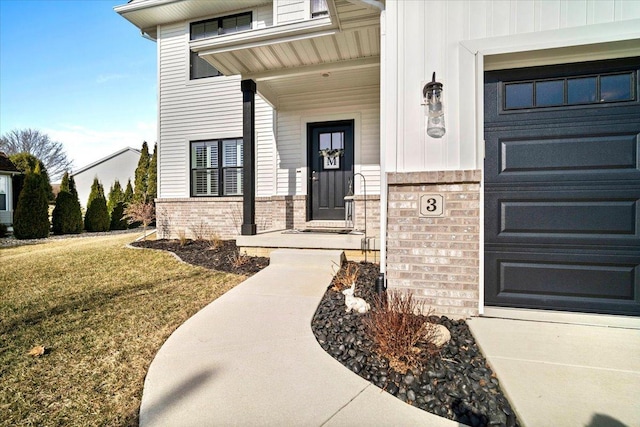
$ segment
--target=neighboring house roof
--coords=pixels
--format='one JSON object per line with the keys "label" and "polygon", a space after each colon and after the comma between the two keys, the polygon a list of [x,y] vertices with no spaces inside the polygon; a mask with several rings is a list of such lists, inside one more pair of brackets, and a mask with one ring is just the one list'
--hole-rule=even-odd
{"label": "neighboring house roof", "polygon": [[71,173],[71,175],[77,175],[86,171],[100,164],[105,162],[126,152],[131,151],[136,153],[141,154],[140,150],[129,147],[127,147],[103,158],[97,161],[83,167]]}
{"label": "neighboring house roof", "polygon": [[20,172],[11,161],[8,156],[4,153],[0,151],[0,171],[5,172],[20,173]]}

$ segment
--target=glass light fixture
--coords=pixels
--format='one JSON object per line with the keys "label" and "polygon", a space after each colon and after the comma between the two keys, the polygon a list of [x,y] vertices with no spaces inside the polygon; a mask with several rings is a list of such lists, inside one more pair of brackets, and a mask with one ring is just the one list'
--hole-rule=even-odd
{"label": "glass light fixture", "polygon": [[428,135],[434,138],[441,138],[446,132],[442,99],[443,86],[442,83],[435,81],[435,72],[433,72],[432,81],[426,84],[423,89],[423,99],[425,107],[425,115],[427,118],[427,135]]}

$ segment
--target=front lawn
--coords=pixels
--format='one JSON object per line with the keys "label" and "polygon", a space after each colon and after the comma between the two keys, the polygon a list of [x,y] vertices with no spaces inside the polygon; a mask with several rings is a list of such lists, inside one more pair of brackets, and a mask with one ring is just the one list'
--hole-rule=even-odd
{"label": "front lawn", "polygon": [[[122,247],[133,239],[131,234],[113,236],[63,240],[34,245],[0,249],[0,425],[136,425],[145,374],[154,356],[162,344],[177,327],[201,308],[243,280],[243,276],[216,272],[178,262],[170,254],[157,251],[127,249]],[[29,351],[36,345],[43,345],[47,352],[39,357],[29,356]]]}

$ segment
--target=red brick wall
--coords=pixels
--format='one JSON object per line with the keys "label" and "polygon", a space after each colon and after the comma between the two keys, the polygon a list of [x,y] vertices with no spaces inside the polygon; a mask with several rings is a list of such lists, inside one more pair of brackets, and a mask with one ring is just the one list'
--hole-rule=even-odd
{"label": "red brick wall", "polygon": [[[423,300],[425,309],[433,309],[435,313],[458,318],[478,314],[479,287],[479,259],[480,207],[479,203],[481,171],[477,170],[449,171],[388,174],[387,275],[389,290],[412,291],[417,299]],[[443,194],[446,209],[441,217],[419,217],[419,196],[426,193]]]}

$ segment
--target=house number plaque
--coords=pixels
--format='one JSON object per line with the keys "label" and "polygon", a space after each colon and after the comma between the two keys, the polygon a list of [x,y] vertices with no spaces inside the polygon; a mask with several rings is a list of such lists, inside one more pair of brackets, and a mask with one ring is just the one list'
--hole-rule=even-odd
{"label": "house number plaque", "polygon": [[444,212],[444,198],[442,194],[423,194],[420,196],[419,211],[419,217],[439,217],[443,216]]}

